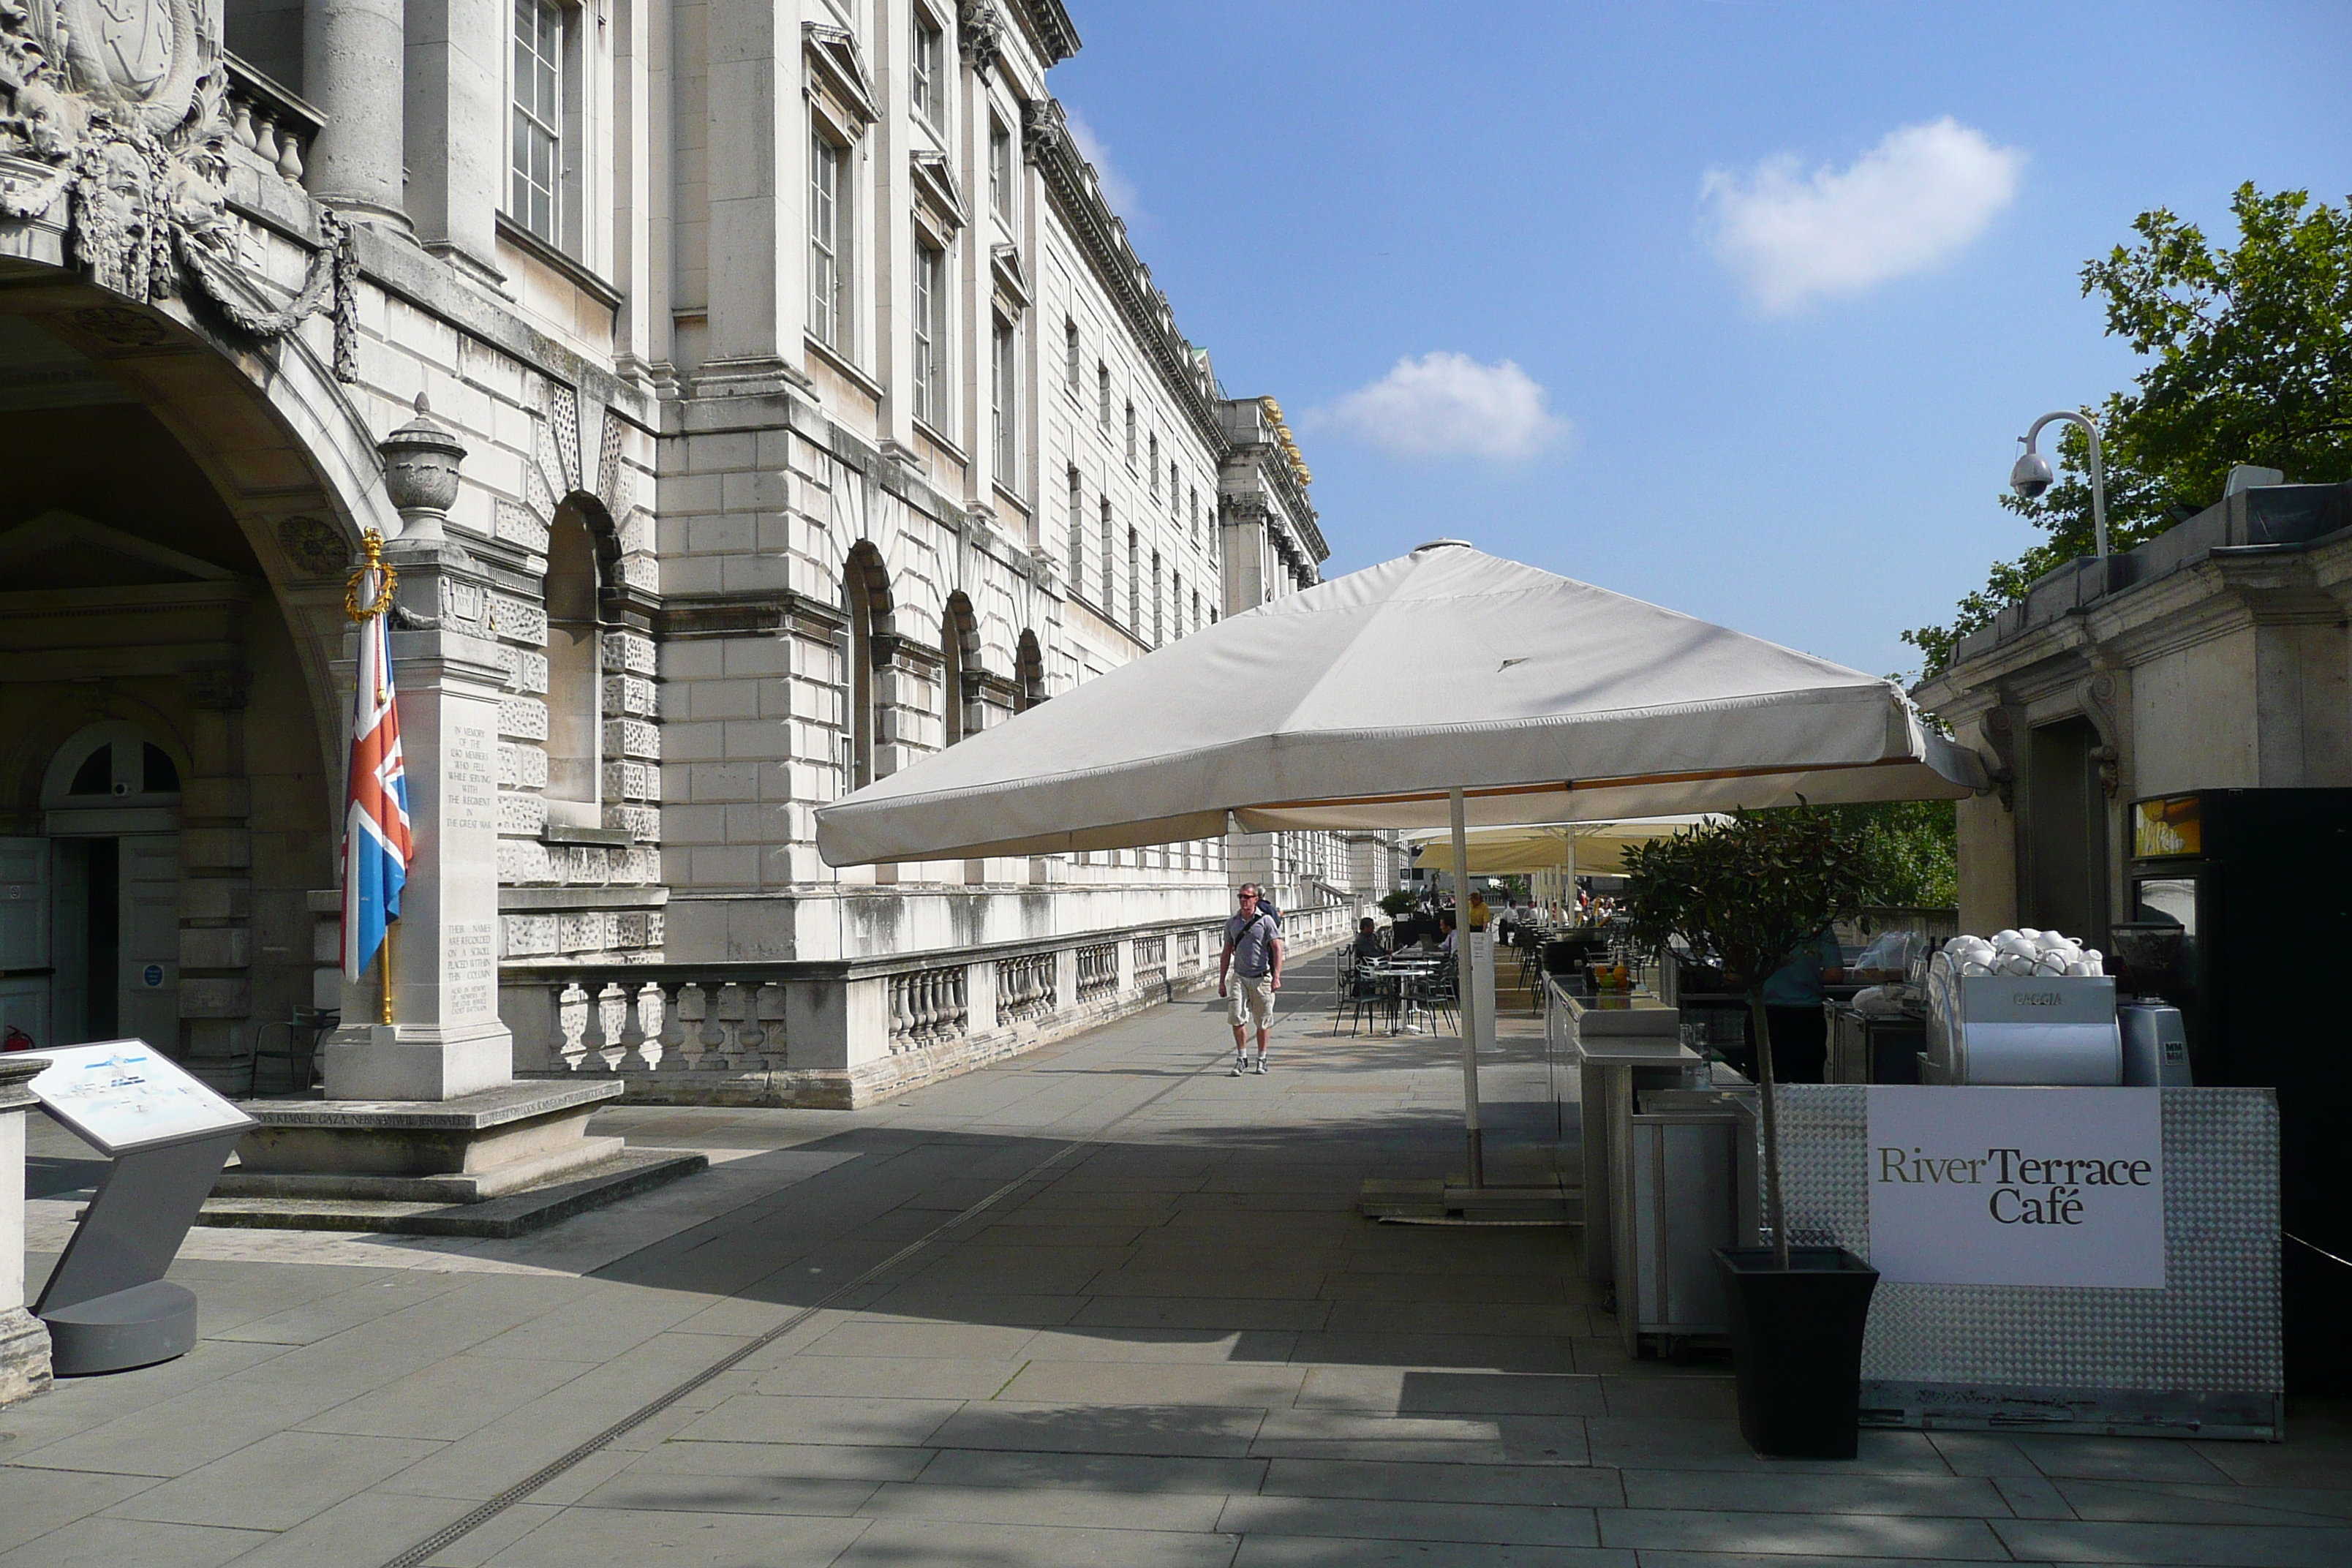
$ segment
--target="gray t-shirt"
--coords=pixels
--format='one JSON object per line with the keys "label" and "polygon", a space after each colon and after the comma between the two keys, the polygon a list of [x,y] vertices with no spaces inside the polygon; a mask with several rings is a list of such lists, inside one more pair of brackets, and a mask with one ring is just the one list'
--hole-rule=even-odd
{"label": "gray t-shirt", "polygon": [[1260,910],[1245,916],[1238,913],[1229,919],[1226,930],[1226,943],[1233,948],[1232,972],[1249,979],[1268,975],[1271,966],[1270,943],[1280,937],[1276,919]]}

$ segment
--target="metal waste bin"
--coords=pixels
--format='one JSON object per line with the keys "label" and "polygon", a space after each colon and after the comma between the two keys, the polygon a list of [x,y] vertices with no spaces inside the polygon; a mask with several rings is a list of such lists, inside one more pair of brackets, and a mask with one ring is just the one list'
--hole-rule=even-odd
{"label": "metal waste bin", "polygon": [[1656,1089],[1642,1093],[1627,1125],[1622,1183],[1613,1193],[1616,1307],[1621,1335],[1629,1354],[1640,1354],[1645,1337],[1664,1342],[1657,1347],[1669,1352],[1678,1338],[1728,1333],[1728,1313],[1715,1253],[1717,1247],[1754,1245],[1757,1189],[1754,1097],[1726,1090]]}

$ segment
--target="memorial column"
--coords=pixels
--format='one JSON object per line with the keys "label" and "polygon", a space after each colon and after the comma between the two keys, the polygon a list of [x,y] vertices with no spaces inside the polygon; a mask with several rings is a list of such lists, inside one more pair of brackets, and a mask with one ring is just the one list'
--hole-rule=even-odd
{"label": "memorial column", "polygon": [[496,940],[498,915],[497,748],[504,674],[487,627],[488,580],[475,560],[444,535],[445,510],[455,496],[463,448],[420,399],[416,417],[383,441],[387,493],[404,521],[402,533],[383,552],[398,575],[391,635],[414,854],[388,943],[391,973],[390,1019],[375,974],[346,986],[342,1025],[324,1053],[327,1098],[340,1100],[448,1100],[511,1081],[511,1035],[499,1018]]}

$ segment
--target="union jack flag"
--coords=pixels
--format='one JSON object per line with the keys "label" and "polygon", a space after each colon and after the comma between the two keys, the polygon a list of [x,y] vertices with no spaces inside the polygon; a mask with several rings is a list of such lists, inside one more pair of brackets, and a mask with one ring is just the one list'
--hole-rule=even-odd
{"label": "union jack flag", "polygon": [[[413,857],[408,802],[389,644],[387,610],[362,620],[352,739],[344,852],[341,931],[343,969],[347,980],[361,981],[384,940],[388,921],[400,914],[400,898]],[[378,599],[379,572],[372,565],[362,573],[356,599],[362,604]]]}

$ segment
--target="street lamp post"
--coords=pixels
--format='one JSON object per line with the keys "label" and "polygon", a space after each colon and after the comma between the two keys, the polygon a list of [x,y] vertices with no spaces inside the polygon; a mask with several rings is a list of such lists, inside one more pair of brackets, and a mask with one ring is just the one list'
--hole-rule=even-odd
{"label": "street lamp post", "polygon": [[2050,462],[2036,450],[2036,439],[2042,429],[2054,420],[2068,420],[2081,426],[2088,439],[2096,557],[2104,563],[2109,552],[2104,499],[2104,471],[2098,426],[2090,416],[2077,412],[2061,411],[2042,416],[2021,438],[2026,449],[2013,467],[2010,486],[2021,499],[2033,500],[2047,491],[2055,478]]}

